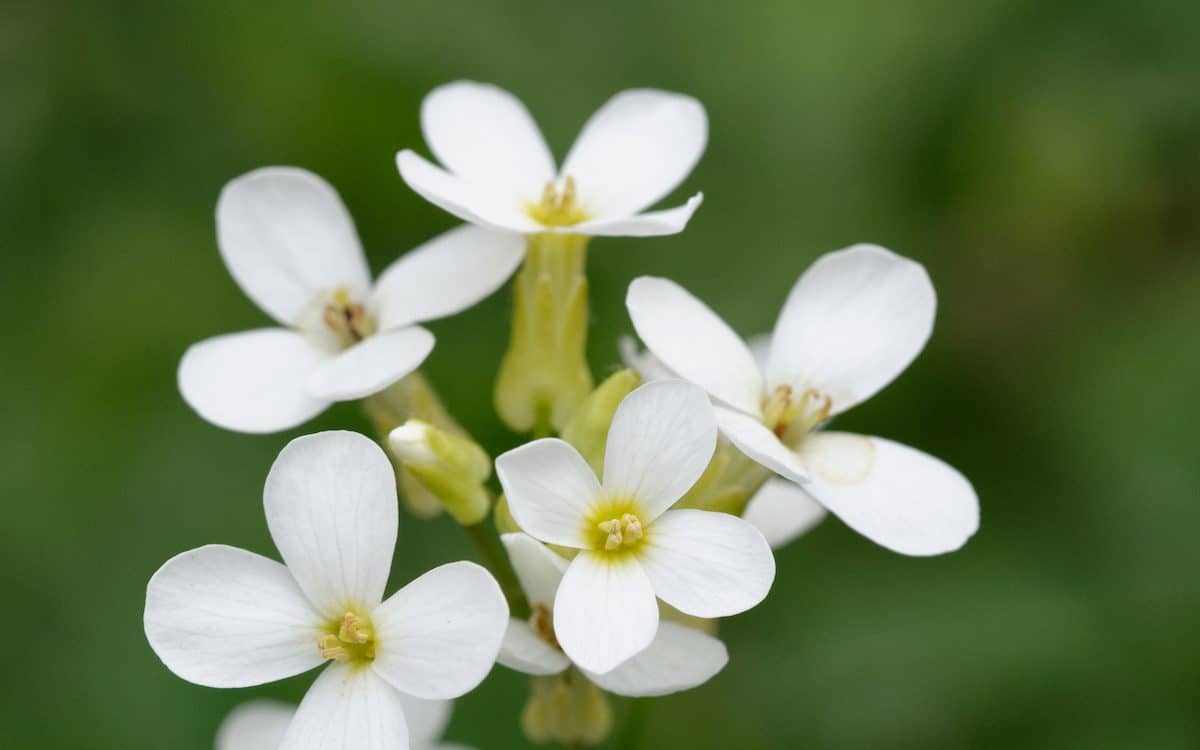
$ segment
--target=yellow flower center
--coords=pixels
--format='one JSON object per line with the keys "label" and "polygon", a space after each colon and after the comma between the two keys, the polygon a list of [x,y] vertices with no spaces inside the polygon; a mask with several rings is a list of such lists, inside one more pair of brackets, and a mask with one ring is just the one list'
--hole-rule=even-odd
{"label": "yellow flower center", "polygon": [[555,180],[548,181],[544,187],[540,202],[527,205],[526,211],[529,216],[545,226],[564,227],[580,223],[588,218],[586,213],[577,202],[575,180],[570,176],[565,176],[561,190]]}
{"label": "yellow flower center", "polygon": [[790,385],[780,385],[763,401],[763,421],[785,444],[794,447],[814,428],[829,418],[832,404],[830,396],[822,394],[814,388],[805,389],[797,398]]}
{"label": "yellow flower center", "polygon": [[320,637],[316,643],[324,659],[340,662],[363,662],[373,660],[376,655],[376,644],[374,640],[369,618],[347,610],[340,621],[335,621],[329,625],[329,633]]}
{"label": "yellow flower center", "polygon": [[642,514],[635,502],[629,499],[620,499],[604,503],[590,514],[587,520],[587,533],[592,549],[612,554],[633,552],[645,542],[646,532],[642,519]]}

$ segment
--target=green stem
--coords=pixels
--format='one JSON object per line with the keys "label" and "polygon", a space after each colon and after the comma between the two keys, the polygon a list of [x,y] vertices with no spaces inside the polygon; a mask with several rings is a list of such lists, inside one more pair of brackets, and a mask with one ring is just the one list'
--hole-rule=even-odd
{"label": "green stem", "polygon": [[513,616],[526,617],[530,611],[530,607],[510,565],[489,522],[485,520],[477,524],[462,526],[482,557],[484,564],[496,579],[509,603]]}

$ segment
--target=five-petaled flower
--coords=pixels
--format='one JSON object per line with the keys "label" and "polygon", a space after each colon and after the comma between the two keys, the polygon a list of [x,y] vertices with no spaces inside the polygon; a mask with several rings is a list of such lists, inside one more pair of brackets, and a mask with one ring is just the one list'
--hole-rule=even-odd
{"label": "five-petaled flower", "polygon": [[708,307],[671,280],[649,277],[636,278],[628,290],[627,305],[634,327],[651,352],[672,372],[703,387],[717,402],[716,419],[722,433],[749,457],[798,485],[853,529],[886,548],[909,555],[934,555],[960,548],[979,526],[978,500],[970,483],[952,467],[920,451],[885,439],[818,429],[833,417],[870,397],[896,377],[919,353],[931,333],[936,303],[932,285],[922,265],[877,246],[857,245],[819,258],[796,282],[779,317],[761,366],[748,346]]}
{"label": "five-petaled flower", "polygon": [[[245,702],[230,712],[218,729],[215,742],[215,750],[279,750],[296,711],[295,706],[271,700],[258,699]],[[410,750],[470,750],[464,746],[439,741],[449,721],[453,705],[451,701],[421,699],[400,693],[399,697],[408,731]]]}
{"label": "five-petaled flower", "polygon": [[509,618],[507,604],[493,576],[473,562],[456,562],[437,567],[383,600],[397,533],[398,514],[394,470],[379,446],[355,432],[326,432],[295,439],[284,448],[270,470],[263,495],[268,526],[286,565],[235,547],[210,545],[182,553],[163,565],[148,584],[144,623],[149,644],[170,670],[189,682],[212,687],[244,687],[279,680],[330,662],[308,691],[282,741],[281,750],[345,747],[401,750],[409,746],[402,694],[433,700],[456,698],[477,686],[492,668]]}
{"label": "five-petaled flower", "polygon": [[397,165],[404,180],[418,194],[461,219],[484,227],[522,234],[557,232],[591,236],[652,236],[680,233],[703,198],[699,193],[677,208],[642,213],[681,183],[702,155],[707,141],[707,118],[702,104],[688,96],[651,89],[626,90],[614,96],[588,120],[559,170],[532,116],[517,98],[497,86],[462,80],[433,89],[421,106],[421,127],[428,146],[444,168],[436,166],[409,149],[397,154]]}
{"label": "five-petaled flower", "polygon": [[273,432],[296,426],[324,410],[331,402],[360,399],[382,390],[417,368],[433,348],[434,336],[416,323],[437,319],[465,309],[499,288],[520,263],[524,250],[519,238],[466,225],[446,232],[397,260],[372,284],[366,260],[351,217],[333,187],[314,174],[295,168],[273,167],[256,170],[230,182],[219,197],[216,219],[220,252],[232,276],[247,295],[282,326],[214,337],[190,347],[180,362],[178,381],[183,398],[204,418],[224,428],[245,432]]}
{"label": "five-petaled flower", "polygon": [[[525,533],[508,533],[501,537],[532,612],[528,621],[511,618],[497,662],[533,676],[559,674],[570,667],[571,661],[557,642],[553,625],[554,603],[568,561]],[[582,669],[589,680],[610,693],[634,697],[663,695],[697,687],[719,672],[728,662],[728,652],[721,641],[694,628],[665,620],[659,622],[657,634],[647,648],[607,673],[599,674]]]}
{"label": "five-petaled flower", "polygon": [[686,614],[708,618],[737,614],[757,604],[766,596],[776,573],[773,555],[760,532],[742,519],[718,512],[669,509],[698,479],[714,453],[717,433],[711,404],[701,388],[678,380],[649,383],[632,392],[618,407],[607,437],[602,484],[581,455],[570,444],[558,439],[539,439],[500,456],[495,465],[514,519],[525,532],[541,541],[580,550],[567,567],[553,601],[553,635],[567,657],[584,670],[598,674],[609,673],[651,645],[659,628],[658,598]]}

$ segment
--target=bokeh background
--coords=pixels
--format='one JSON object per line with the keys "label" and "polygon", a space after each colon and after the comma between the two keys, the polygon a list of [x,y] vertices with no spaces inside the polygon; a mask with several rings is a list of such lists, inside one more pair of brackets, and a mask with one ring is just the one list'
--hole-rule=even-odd
{"label": "bokeh background", "polygon": [[[708,153],[679,194],[702,188],[708,199],[685,234],[664,239],[595,239],[590,257],[593,303],[590,354],[597,374],[614,368],[616,337],[630,329],[621,301],[636,274],[670,275],[705,299],[745,335],[767,330],[791,282],[818,254],[859,241],[877,241],[925,263],[939,291],[939,322],[925,354],[891,387],[838,424],[895,438],[943,457],[975,481],[983,507],[982,531],[962,552],[926,561],[888,554],[831,520],[779,555],[779,578],[767,603],[723,626],[733,662],[701,690],[619,709],[613,747],[1186,749],[1200,747],[1200,396],[1200,5],[1169,0],[1036,0],[712,3],[617,0],[601,3],[288,3],[9,0],[0,7],[0,308],[3,312],[3,448],[0,453],[1,748],[209,748],[219,719],[239,701],[262,694],[297,701],[311,676],[245,692],[202,689],[171,676],[147,647],[141,625],[145,581],[162,562],[183,549],[219,541],[274,555],[260,507],[261,482],[287,435],[240,436],[207,425],[186,408],[175,389],[175,364],[191,341],[268,322],[229,279],[214,246],[213,207],[223,182],[262,164],[299,164],[332,180],[353,212],[375,270],[454,221],[407,190],[394,170],[394,152],[423,145],[416,120],[420,98],[435,85],[462,77],[498,82],[525,99],[560,158],[589,113],[618,89],[648,85],[692,93],[706,104],[712,124]],[[509,289],[434,328],[440,343],[425,369],[455,413],[495,454],[516,443],[490,410],[490,386],[508,329]],[[526,682],[499,667],[480,690],[460,701],[448,737],[488,749],[525,747],[516,722]],[[392,589],[428,567],[474,553],[451,522],[403,519]],[[355,405],[340,405],[295,433],[368,425]]]}

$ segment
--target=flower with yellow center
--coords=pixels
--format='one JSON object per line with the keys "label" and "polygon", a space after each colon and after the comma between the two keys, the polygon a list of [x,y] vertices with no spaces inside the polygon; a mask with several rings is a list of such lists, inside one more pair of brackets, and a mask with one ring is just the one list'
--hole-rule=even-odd
{"label": "flower with yellow center", "polygon": [[297,168],[273,167],[253,171],[230,182],[221,193],[217,208],[218,245],[226,266],[243,291],[281,326],[213,337],[190,347],[179,364],[178,381],[183,398],[207,421],[240,432],[275,432],[303,423],[336,401],[355,400],[380,392],[417,368],[433,348],[434,337],[417,324],[461,311],[496,290],[514,270],[523,256],[523,241],[511,235],[465,226],[446,232],[395,261],[373,284],[352,219],[335,190],[318,176]]}
{"label": "flower with yellow center", "polygon": [[328,663],[310,688],[277,747],[282,750],[351,747],[403,750],[409,747],[404,695],[444,701],[472,690],[492,668],[508,619],[507,603],[492,575],[472,562],[455,562],[433,569],[383,600],[397,534],[398,513],[394,473],[388,459],[376,444],[355,432],[326,432],[294,439],[280,454],[268,476],[263,496],[268,526],[287,566],[233,546],[211,545],[180,554],[163,565],[148,584],[144,623],[149,644],[170,670],[189,682],[214,687],[244,687],[280,680]]}
{"label": "flower with yellow center", "polygon": [[732,615],[752,607],[764,598],[774,578],[774,558],[760,532],[740,518],[717,512],[670,509],[703,472],[713,454],[717,436],[712,407],[702,389],[681,381],[662,381],[636,388],[617,408],[606,441],[602,483],[575,448],[560,439],[540,439],[499,456],[495,465],[513,518],[526,533],[542,542],[578,549],[549,602],[544,594],[534,599],[552,610],[555,637],[565,657],[591,675],[607,675],[650,647],[660,629],[657,598],[687,614],[708,618]]}
{"label": "flower with yellow center", "polygon": [[[873,395],[901,373],[920,351],[931,333],[936,303],[932,285],[922,265],[877,246],[858,245],[820,257],[796,282],[781,312],[772,335],[759,357],[705,304],[668,279],[641,277],[630,285],[626,303],[636,331],[656,359],[673,374],[702,386],[716,402],[716,420],[723,435],[749,458],[791,482],[799,505],[793,528],[813,518],[808,495],[861,534],[889,549],[908,555],[935,555],[960,548],[979,527],[978,500],[970,483],[952,467],[915,449],[881,438],[823,430],[827,421]],[[773,507],[757,520],[770,524],[780,506],[779,484],[770,495]]]}
{"label": "flower with yellow center", "polygon": [[416,193],[465,221],[495,230],[530,235],[549,232],[589,236],[648,236],[680,233],[703,199],[699,192],[677,209],[643,212],[671,192],[691,171],[706,147],[708,125],[703,106],[690,96],[650,89],[625,90],[614,96],[589,118],[559,169],[534,119],[518,98],[496,86],[469,81],[458,81],[435,88],[421,104],[421,126],[427,145],[442,166],[436,166],[409,149],[396,155],[400,175]]}

